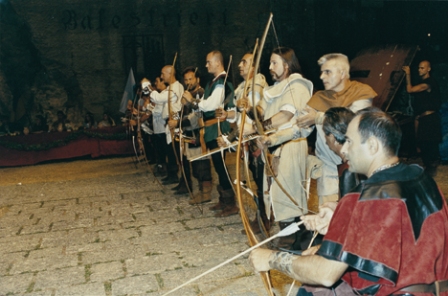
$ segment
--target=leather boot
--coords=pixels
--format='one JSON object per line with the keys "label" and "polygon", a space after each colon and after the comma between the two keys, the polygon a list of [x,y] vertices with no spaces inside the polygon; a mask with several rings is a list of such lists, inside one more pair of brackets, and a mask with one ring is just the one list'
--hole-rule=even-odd
{"label": "leather boot", "polygon": [[202,186],[202,190],[198,191],[200,192],[194,196],[194,198],[189,201],[189,204],[192,205],[206,203],[211,201],[211,195],[212,185],[211,181],[203,181],[200,187],[201,188]]}
{"label": "leather boot", "polygon": [[[260,234],[261,232],[261,230],[258,222],[258,218],[253,219],[255,220],[250,221],[250,227],[252,230],[254,234]],[[242,229],[241,232],[242,234],[246,235],[246,233],[245,229]]]}
{"label": "leather boot", "polygon": [[177,175],[177,171],[168,171],[168,176],[162,179],[162,184],[165,185],[169,185],[177,183],[179,179]]}
{"label": "leather boot", "polygon": [[[250,226],[254,234],[259,234],[262,232],[260,228],[260,224],[258,220],[258,217],[256,217],[250,222]],[[269,218],[268,220],[267,217],[265,213],[261,213],[261,223],[263,223],[263,225],[266,231],[269,232],[270,229],[272,225],[272,224]],[[242,235],[243,234],[246,234],[245,230],[241,230]]]}
{"label": "leather boot", "polygon": [[202,198],[202,196],[203,186],[201,181],[198,181],[198,189],[199,189],[197,193],[195,195],[194,193],[193,200],[192,198],[189,202],[190,205],[198,204]]}
{"label": "leather boot", "polygon": [[202,202],[210,202],[211,200],[212,182],[210,181],[203,181],[202,186],[203,190],[202,191]]}
{"label": "leather boot", "polygon": [[179,182],[175,187],[171,188],[171,190],[178,191],[180,187],[182,187],[184,185],[184,181],[185,182],[183,177],[182,176],[179,180]]}
{"label": "leather boot", "polygon": [[167,172],[166,164],[157,164],[154,168],[154,175],[160,177],[164,176],[168,173]]}
{"label": "leather boot", "polygon": [[223,192],[222,188],[219,184],[217,187],[217,190],[219,195],[219,199],[218,203],[210,207],[209,206],[209,210],[214,211],[222,211],[220,210],[224,209],[225,205],[223,202],[222,196],[222,192]]}
{"label": "leather boot", "polygon": [[177,195],[182,195],[190,193],[189,192],[189,188],[192,192],[192,188],[191,184],[188,184],[188,185],[188,189],[186,184],[187,183],[183,182],[182,183],[174,194]]}
{"label": "leather boot", "polygon": [[240,208],[236,207],[235,196],[233,189],[231,188],[232,189],[223,190],[222,193],[222,199],[224,206],[224,208],[219,212],[214,216],[216,217],[225,217],[238,214],[239,213],[239,209]]}

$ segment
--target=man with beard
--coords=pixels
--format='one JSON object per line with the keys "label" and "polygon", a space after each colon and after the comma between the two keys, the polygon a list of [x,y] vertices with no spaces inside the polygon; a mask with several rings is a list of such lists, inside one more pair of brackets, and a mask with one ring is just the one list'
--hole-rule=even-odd
{"label": "man with beard", "polygon": [[[306,161],[308,153],[308,147],[306,138],[310,133],[312,129],[299,129],[300,136],[294,139],[290,128],[296,121],[296,117],[305,107],[312,94],[313,85],[310,81],[302,77],[300,65],[293,49],[285,47],[281,47],[274,50],[271,55],[269,69],[275,84],[265,88],[263,94],[264,116],[263,127],[265,131],[277,131],[263,138],[262,142],[267,146],[271,156],[268,156],[269,166],[265,171],[263,190],[266,207],[266,216],[270,217],[272,208],[273,214],[281,229],[285,228],[307,212],[306,169]],[[280,238],[277,243],[277,248],[292,249],[302,249],[301,243],[303,231],[299,233]]]}
{"label": "man with beard", "polygon": [[[171,128],[181,128],[181,132],[186,136],[183,142],[183,157],[182,162],[185,178],[181,177],[178,185],[172,189],[176,190],[175,194],[184,194],[188,193],[188,188],[192,189],[190,164],[189,160],[193,157],[200,155],[202,151],[200,140],[200,133],[202,126],[200,123],[202,118],[202,112],[193,110],[186,100],[183,99],[182,121],[174,120],[170,120],[169,124]],[[184,85],[187,91],[195,98],[200,98],[204,95],[204,90],[199,83],[200,81],[199,74],[194,67],[188,67],[183,72]],[[193,174],[198,180],[200,189],[203,188],[203,182],[211,182],[211,171],[210,158],[197,160],[191,163]],[[204,192],[201,189],[198,194],[201,198],[208,199],[201,196],[205,194],[210,194],[210,192]],[[186,178],[187,183],[184,182]]]}
{"label": "man with beard", "polygon": [[[205,129],[204,138],[207,149],[213,150],[219,147],[217,140],[218,137],[230,131],[230,123],[227,121],[221,121],[217,117],[215,111],[224,105],[224,110],[235,107],[233,99],[233,85],[226,80],[227,75],[225,70],[223,57],[221,51],[211,51],[206,58],[206,67],[209,73],[215,77],[206,86],[204,96],[197,103],[189,91],[184,93],[185,99],[194,104],[196,108],[203,112],[203,117]],[[211,155],[214,167],[219,179],[218,191],[219,195],[219,202],[209,209],[219,211],[215,216],[218,217],[224,217],[237,214],[239,210],[236,204],[234,190],[228,176],[224,161],[225,157],[225,151],[222,158],[219,152]],[[209,202],[211,201],[210,194],[212,187],[211,182],[204,182],[202,190],[207,194],[201,196],[197,196],[194,200],[190,201],[190,204],[195,204]]]}

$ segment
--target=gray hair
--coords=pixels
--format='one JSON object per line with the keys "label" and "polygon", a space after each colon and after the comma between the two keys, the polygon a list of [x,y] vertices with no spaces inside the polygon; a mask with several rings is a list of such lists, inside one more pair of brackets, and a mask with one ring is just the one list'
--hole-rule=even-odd
{"label": "gray hair", "polygon": [[333,60],[335,61],[337,67],[342,71],[346,72],[348,79],[350,76],[350,66],[348,58],[346,55],[339,53],[332,53],[322,56],[318,61],[318,65],[321,66],[328,61]]}

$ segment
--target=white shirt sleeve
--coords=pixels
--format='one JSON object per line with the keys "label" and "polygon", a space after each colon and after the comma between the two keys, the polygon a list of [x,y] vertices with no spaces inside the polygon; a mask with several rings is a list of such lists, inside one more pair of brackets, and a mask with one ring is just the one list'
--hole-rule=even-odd
{"label": "white shirt sleeve", "polygon": [[158,103],[154,106],[152,113],[153,112],[155,114],[157,114],[161,115],[163,111],[164,104]]}
{"label": "white shirt sleeve", "polygon": [[177,97],[177,96],[174,92],[173,95],[171,98],[171,106],[172,112],[180,112],[181,108],[182,108],[181,99]]}
{"label": "white shirt sleeve", "polygon": [[294,115],[295,115],[297,111],[296,107],[291,104],[286,104],[280,107],[280,111],[287,111],[293,114]]}
{"label": "white shirt sleeve", "polygon": [[[260,101],[260,96],[259,92],[255,92],[255,105],[258,105]],[[250,91],[247,95],[248,100],[251,106],[252,106],[252,91]]]}
{"label": "white shirt sleeve", "polygon": [[353,102],[348,108],[352,111],[356,113],[356,112],[365,108],[373,106],[372,105],[372,99],[366,99],[364,100],[358,100]]}
{"label": "white shirt sleeve", "polygon": [[154,112],[155,106],[156,105],[148,104],[147,109],[148,110],[152,112]]}
{"label": "white shirt sleeve", "polygon": [[168,90],[166,89],[161,92],[160,93],[156,91],[152,91],[150,94],[150,98],[152,102],[159,103],[166,103],[168,100]]}
{"label": "white shirt sleeve", "polygon": [[239,112],[238,112],[236,107],[230,107],[232,108],[227,108],[226,112],[230,111],[234,111],[235,113],[235,114],[234,118],[230,119],[231,118],[226,118],[226,122],[227,121],[231,123],[235,123],[238,119],[239,115],[238,116]]}
{"label": "white shirt sleeve", "polygon": [[205,100],[201,100],[198,104],[200,110],[203,111],[213,111],[221,107],[222,104],[225,98],[224,95],[224,85],[222,84],[218,84],[214,89],[211,95]]}

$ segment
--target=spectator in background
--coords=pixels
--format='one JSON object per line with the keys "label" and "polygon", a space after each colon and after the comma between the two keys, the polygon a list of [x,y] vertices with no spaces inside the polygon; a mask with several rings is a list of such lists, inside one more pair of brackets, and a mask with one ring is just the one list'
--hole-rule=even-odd
{"label": "spectator in background", "polygon": [[2,115],[0,115],[0,135],[9,135],[11,133],[10,130],[9,124],[9,120],[8,116]]}
{"label": "spectator in background", "polygon": [[83,127],[85,128],[83,129],[92,129],[97,128],[97,124],[95,120],[94,116],[91,112],[87,112],[89,113],[86,113]]}
{"label": "spectator in background", "polygon": [[17,135],[21,133],[24,127],[17,123],[10,122],[10,120],[9,116],[4,115],[0,115],[0,135]]}
{"label": "spectator in background", "polygon": [[98,124],[98,128],[103,128],[108,127],[115,126],[115,122],[107,113],[103,113],[103,117],[101,121]]}
{"label": "spectator in background", "polygon": [[64,112],[60,110],[60,111],[57,112],[57,120],[53,122],[51,127],[51,131],[56,131],[60,132],[67,131],[71,131],[71,126],[70,122],[67,118]]}
{"label": "spectator in background", "polygon": [[49,129],[49,127],[45,118],[41,115],[37,115],[34,122],[31,126],[31,131],[32,133],[36,133],[47,132]]}

